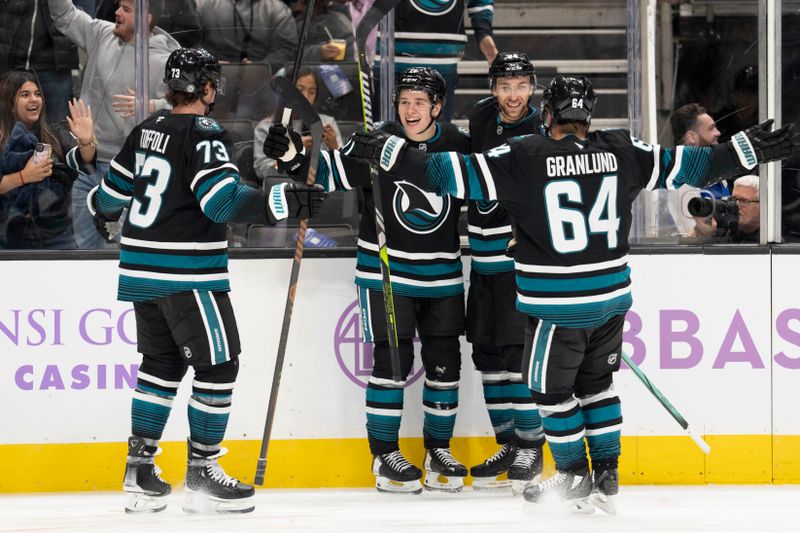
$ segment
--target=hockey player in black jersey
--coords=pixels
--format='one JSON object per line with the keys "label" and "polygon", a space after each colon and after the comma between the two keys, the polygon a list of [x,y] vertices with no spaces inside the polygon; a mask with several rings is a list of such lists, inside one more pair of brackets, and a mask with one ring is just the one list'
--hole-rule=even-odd
{"label": "hockey player in black jersey", "polygon": [[[511,484],[514,494],[520,494],[525,485],[541,473],[544,438],[541,420],[528,387],[524,383],[521,368],[524,341],[525,315],[515,309],[514,261],[506,253],[512,234],[512,220],[506,210],[495,201],[479,200],[468,203],[468,235],[471,252],[471,268],[466,319],[466,339],[472,343],[472,357],[476,368],[481,374],[485,401],[500,450],[480,464],[471,468],[474,488],[500,488]],[[536,86],[535,67],[524,52],[499,52],[489,70],[489,84],[493,96],[477,102],[470,116],[471,152],[482,152],[505,143],[510,137],[541,133],[541,122],[538,111],[530,102]],[[497,476],[507,472],[508,480],[499,480]]]}
{"label": "hockey player in black jersey", "polygon": [[[447,491],[460,491],[468,470],[453,457],[449,448],[456,417],[461,363],[459,337],[464,331],[464,292],[458,228],[461,201],[427,192],[401,174],[381,188],[392,286],[396,315],[403,382],[392,380],[372,193],[366,164],[347,156],[345,147],[338,151],[322,151],[316,180],[329,191],[364,187],[367,210],[361,218],[358,243],[356,273],[365,339],[373,342],[374,365],[366,394],[367,429],[377,490],[391,492],[421,492],[421,471],[404,457],[399,450],[398,437],[403,406],[405,380],[410,372],[414,356],[413,339],[418,332],[426,377],[423,393],[426,488]],[[384,123],[380,130],[399,136],[419,150],[438,152],[449,150],[464,153],[469,151],[469,136],[453,125],[438,122],[446,90],[444,78],[434,69],[416,67],[405,70],[399,77],[393,94],[400,122]],[[275,125],[270,128],[264,147],[267,156],[284,161],[291,168],[302,149],[294,132],[290,143],[285,127]]]}
{"label": "hockey player in black jersey", "polygon": [[[772,132],[770,121],[736,134],[729,143],[706,147],[681,146],[667,149],[632,138],[627,130],[588,131],[595,100],[594,92],[587,78],[555,77],[544,92],[543,117],[550,134],[519,137],[489,151],[466,156],[454,153],[424,154],[381,132],[356,135],[351,141],[351,156],[383,162],[383,170],[420,178],[415,182],[446,195],[479,200],[497,200],[514,218],[518,242],[515,254],[517,308],[528,315],[523,372],[542,416],[545,434],[558,470],[553,478],[525,487],[524,498],[537,504],[545,493],[555,492],[579,512],[592,512],[595,504],[613,513],[612,496],[617,493],[621,421],[620,401],[613,387],[613,373],[619,369],[624,315],[631,305],[630,272],[627,261],[632,202],[642,189],[673,188],[686,184],[701,188],[718,180],[749,172],[759,163],[785,158],[800,148],[800,139],[791,125]],[[588,444],[592,471],[585,451]]]}
{"label": "hockey player in black jersey", "polygon": [[221,446],[229,416],[241,345],[229,296],[226,221],[248,221],[271,224],[291,216],[305,218],[316,213],[325,194],[321,189],[297,184],[276,186],[266,194],[240,184],[237,166],[230,160],[231,142],[226,130],[208,116],[219,88],[220,67],[215,57],[202,49],[178,49],[171,54],[165,66],[165,81],[173,111],[153,115],[133,129],[100,185],[92,190],[87,200],[99,230],[105,235],[123,208],[128,208],[120,243],[120,267],[118,299],[133,302],[136,320],[138,351],[143,354],[131,407],[132,425],[123,487],[128,496],[126,512],[162,511],[171,486],[161,479],[153,460],[180,383],[189,365],[195,370],[188,410],[189,431],[184,511],[252,512],[254,488],[227,475],[217,461],[226,451]]}

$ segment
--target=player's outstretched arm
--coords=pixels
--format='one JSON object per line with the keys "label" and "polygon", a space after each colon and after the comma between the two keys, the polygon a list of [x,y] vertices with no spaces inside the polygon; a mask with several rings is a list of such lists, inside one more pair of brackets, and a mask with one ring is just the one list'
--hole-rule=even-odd
{"label": "player's outstretched arm", "polygon": [[665,149],[633,139],[633,145],[642,166],[642,175],[649,177],[649,183],[642,185],[649,189],[666,188],[671,189],[686,185],[702,188],[724,179],[751,173],[757,164],[785,159],[800,150],[800,136],[792,124],[772,131],[773,120],[768,121],[739,132],[728,142],[710,147],[682,146]]}

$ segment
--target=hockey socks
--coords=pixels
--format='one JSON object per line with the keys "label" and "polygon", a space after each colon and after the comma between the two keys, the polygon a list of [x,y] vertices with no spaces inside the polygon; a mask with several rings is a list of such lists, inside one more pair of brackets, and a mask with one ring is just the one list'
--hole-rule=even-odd
{"label": "hockey socks", "polygon": [[[171,410],[172,404],[177,392],[181,380],[173,381],[155,376],[140,369],[137,376],[137,384],[133,394],[131,409],[132,421],[131,431],[133,435],[156,442],[160,440]],[[145,451],[151,455],[156,454],[157,444],[145,447]]]}
{"label": "hockey socks", "polygon": [[586,455],[584,438],[585,434],[584,415],[576,398],[570,397],[567,401],[554,405],[540,405],[539,411],[542,417],[544,432],[558,470],[566,470],[577,464],[588,464]]}
{"label": "hockey socks", "polygon": [[484,397],[491,424],[495,433],[497,444],[513,443],[514,437],[514,414],[511,396],[512,392],[507,371],[482,371],[481,375]]}
{"label": "hockey socks", "polygon": [[426,379],[423,388],[423,405],[424,419],[423,432],[426,449],[437,448],[449,448],[449,444],[453,434],[458,406],[458,381],[450,382],[443,382]]}
{"label": "hockey socks", "polygon": [[517,442],[524,448],[536,447],[541,448],[544,443],[544,433],[542,423],[542,418],[527,385],[523,383],[522,374],[513,374],[509,374],[509,383],[508,388],[513,410],[513,424]]}
{"label": "hockey socks", "polygon": [[403,408],[404,386],[405,382],[398,382],[388,379],[372,376],[367,384],[366,401],[367,433],[373,455],[384,454],[398,449],[398,440]]}
{"label": "hockey socks", "polygon": [[585,421],[585,435],[593,465],[605,464],[616,468],[618,458],[620,454],[620,443],[622,419],[620,400],[612,386],[607,389],[596,394],[578,398]]}
{"label": "hockey socks", "polygon": [[194,378],[192,386],[192,394],[188,404],[188,415],[190,431],[191,452],[199,456],[212,456],[220,452],[221,445],[227,426],[231,408],[232,394],[234,383],[215,383],[200,381]]}

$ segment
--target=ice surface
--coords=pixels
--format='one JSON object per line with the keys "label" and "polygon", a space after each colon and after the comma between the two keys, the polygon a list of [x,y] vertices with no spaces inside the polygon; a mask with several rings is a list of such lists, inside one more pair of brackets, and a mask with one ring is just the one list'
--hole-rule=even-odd
{"label": "ice surface", "polygon": [[538,508],[527,514],[521,498],[505,493],[480,493],[467,489],[461,494],[384,495],[368,489],[257,490],[255,512],[244,515],[192,515],[181,512],[182,490],[169,496],[169,507],[165,512],[149,515],[126,515],[123,510],[124,496],[120,493],[29,494],[0,496],[0,532],[46,531],[51,532],[94,532],[181,533],[257,531],[268,532],[372,532],[381,531],[410,533],[433,532],[491,532],[510,533],[615,532],[799,532],[800,486],[701,486],[685,487],[663,486],[623,486],[617,500],[618,516],[609,516],[600,511],[588,516],[567,515],[558,508]]}

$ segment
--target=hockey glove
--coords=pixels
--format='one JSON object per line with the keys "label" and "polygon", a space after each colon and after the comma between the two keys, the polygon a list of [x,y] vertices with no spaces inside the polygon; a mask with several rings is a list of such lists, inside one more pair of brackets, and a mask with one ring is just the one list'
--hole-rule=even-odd
{"label": "hockey glove", "polygon": [[97,186],[89,191],[86,200],[89,211],[92,216],[94,224],[98,233],[108,242],[113,242],[115,238],[121,231],[121,225],[119,218],[122,212],[118,212],[115,217],[106,215],[99,211],[95,204],[95,199],[99,186]]}
{"label": "hockey glove", "polygon": [[751,170],[758,164],[787,158],[800,148],[800,135],[795,131],[794,124],[790,124],[772,132],[773,119],[769,119],[761,124],[748,128],[735,134],[729,141],[738,157],[739,164],[746,170]]}
{"label": "hockey glove", "polygon": [[301,166],[306,152],[301,140],[300,135],[280,124],[274,124],[268,129],[268,134],[263,143],[263,152],[268,157],[278,160],[278,167],[281,172],[295,173]]}
{"label": "hockey glove", "polygon": [[341,149],[343,154],[352,157],[366,160],[379,164],[381,168],[387,172],[392,172],[400,162],[407,146],[407,142],[403,139],[380,130],[376,130],[368,133],[358,132],[353,134],[347,144]]}
{"label": "hockey glove", "polygon": [[267,197],[267,208],[272,219],[276,222],[291,217],[301,219],[308,219],[318,214],[323,201],[328,195],[320,185],[308,185],[292,182],[274,185]]}

